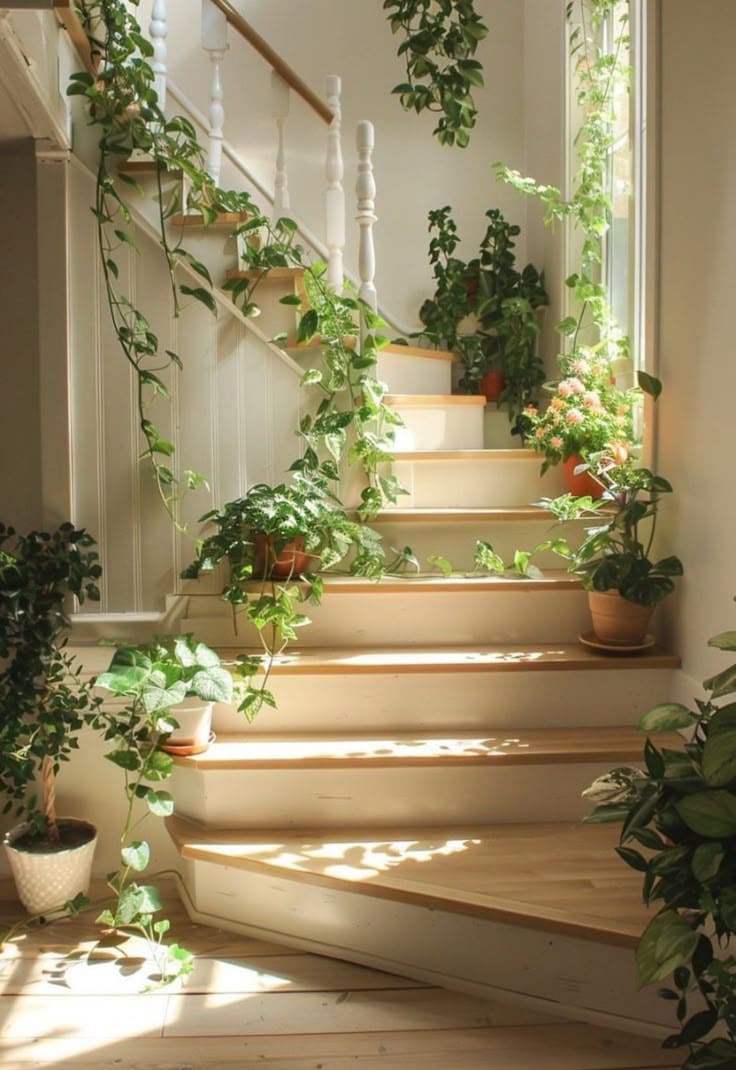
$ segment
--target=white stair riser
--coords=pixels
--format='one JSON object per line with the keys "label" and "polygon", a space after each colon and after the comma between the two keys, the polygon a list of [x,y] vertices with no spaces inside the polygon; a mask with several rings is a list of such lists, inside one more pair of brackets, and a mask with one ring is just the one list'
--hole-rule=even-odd
{"label": "white stair riser", "polygon": [[478,405],[447,403],[439,404],[420,406],[393,404],[392,408],[401,416],[404,426],[396,428],[395,449],[400,451],[425,450],[483,449],[483,408]]}
{"label": "white stair riser", "polygon": [[580,821],[591,807],[579,796],[592,781],[617,763],[599,759],[595,762],[501,766],[489,764],[485,767],[445,764],[414,768],[403,766],[396,768],[271,769],[199,770],[175,765],[171,787],[178,815],[221,828],[362,828],[388,825],[435,826],[449,824],[519,823],[539,820],[541,806],[548,821]]}
{"label": "white stair riser", "polygon": [[447,508],[457,507],[476,508],[527,507],[543,497],[555,497],[565,490],[559,468],[550,469],[544,476],[540,475],[540,456],[532,454],[528,459],[468,460],[443,460],[423,459],[415,461],[397,460],[393,467],[394,473],[408,493],[398,497],[396,508],[424,507]]}
{"label": "white stair riser", "polygon": [[[439,522],[395,519],[386,517],[372,523],[373,528],[382,534],[385,549],[410,547],[419,560],[423,570],[430,571],[429,557],[435,555],[445,556],[457,572],[472,572],[474,568],[474,553],[477,540],[488,541],[507,564],[512,563],[516,549],[531,550],[547,539],[560,537],[562,531],[548,515],[536,520],[487,520],[445,521]],[[534,555],[533,564],[544,570],[559,570],[565,566],[563,560],[549,550]],[[565,525],[564,534],[571,544],[579,540],[584,533],[581,523]]]}
{"label": "white stair riser", "polygon": [[486,406],[484,414],[484,443],[486,448],[497,449],[521,448],[523,444],[520,435],[513,435],[511,431],[513,424],[508,417],[508,411],[505,406],[500,408],[493,402]]}
{"label": "white stair riser", "polygon": [[434,357],[422,357],[403,355],[399,352],[379,351],[376,372],[377,378],[384,383],[391,394],[433,394],[448,395],[452,393],[452,362]]}
{"label": "white stair riser", "polygon": [[[533,643],[572,642],[590,626],[586,592],[579,590],[530,590],[448,592],[382,593],[378,590],[355,593],[327,593],[319,606],[306,605],[300,608],[312,623],[298,631],[298,640],[292,642],[291,648],[337,646],[370,647],[512,643]],[[193,633],[204,642],[217,646],[258,646],[259,642],[254,627],[246,620],[241,619],[236,636],[229,607],[218,597],[191,598],[189,614],[182,622],[182,631]]]}
{"label": "white stair riser", "polygon": [[[192,918],[257,937],[265,938],[488,997],[532,1001],[536,1010],[599,1022],[650,1035],[672,1027],[670,1006],[651,989],[638,991],[632,948],[613,946],[482,917],[475,917],[370,895],[354,889],[345,890],[278,875],[269,870],[247,870],[201,861],[185,860],[185,883],[194,907],[190,911]],[[360,859],[344,858],[345,866],[360,866]]]}
{"label": "white stair riser", "polygon": [[249,726],[237,711],[225,705],[216,706],[213,724],[216,732],[289,733],[413,731],[446,731],[449,722],[458,731],[584,726],[635,725],[642,713],[669,693],[673,669],[619,671],[613,658],[611,670],[484,673],[415,673],[296,675],[273,674],[268,684],[277,701],[277,709],[266,708]]}

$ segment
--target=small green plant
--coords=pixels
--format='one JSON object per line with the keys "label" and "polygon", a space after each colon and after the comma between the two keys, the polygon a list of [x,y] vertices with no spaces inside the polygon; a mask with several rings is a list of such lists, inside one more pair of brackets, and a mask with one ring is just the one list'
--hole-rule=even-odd
{"label": "small green plant", "polygon": [[433,133],[441,144],[467,147],[477,114],[472,95],[473,88],[483,86],[482,66],[474,57],[479,43],[489,32],[475,9],[473,0],[383,0],[393,34],[401,33],[404,37],[397,54],[405,59],[407,80],[393,88],[404,108],[419,113],[425,110],[438,112],[441,116]]}
{"label": "small green plant", "polygon": [[[642,874],[644,903],[659,907],[641,936],[635,957],[641,986],[671,980],[658,994],[671,1003],[678,1029],[663,1042],[667,1049],[689,1049],[682,1065],[685,1070],[729,1070],[736,1065],[736,959],[729,949],[736,926],[736,707],[732,699],[736,686],[735,663],[703,682],[709,697],[695,700],[695,710],[674,701],[657,705],[642,716],[639,727],[650,736],[665,731],[685,731],[682,747],[658,746],[648,738],[644,750],[645,770],[621,767],[598,779],[583,795],[596,804],[587,821],[623,823],[618,854],[627,865]],[[728,631],[711,638],[708,645],[727,652],[736,652],[736,632]]]}
{"label": "small green plant", "polygon": [[[88,684],[80,678],[81,666],[65,650],[71,598],[98,600],[101,569],[92,536],[67,521],[52,532],[32,531],[23,535],[0,523],[0,777],[0,786],[7,799],[2,813],[23,814],[35,836],[58,844],[59,834],[55,805],[54,776],[77,748],[80,729],[95,715],[97,703]],[[41,777],[42,795],[40,806],[34,787],[37,775]]]}
{"label": "small green plant", "polygon": [[674,555],[653,562],[651,557],[661,496],[672,492],[672,487],[667,480],[638,465],[630,458],[618,463],[615,457],[605,451],[591,458],[592,473],[603,488],[602,498],[596,500],[566,494],[556,499],[544,499],[539,503],[552,511],[559,520],[590,519],[594,523],[586,529],[588,535],[577,549],[572,550],[564,540],[556,540],[552,548],[569,561],[569,570],[580,576],[584,587],[594,592],[618,591],[625,600],[644,606],[652,606],[674,591],[674,578],[683,575],[682,562]]}

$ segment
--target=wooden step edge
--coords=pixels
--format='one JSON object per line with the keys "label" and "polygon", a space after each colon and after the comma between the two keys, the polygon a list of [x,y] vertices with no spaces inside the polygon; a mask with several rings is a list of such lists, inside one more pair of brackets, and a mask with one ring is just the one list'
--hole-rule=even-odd
{"label": "wooden step edge", "polygon": [[[283,744],[295,745],[293,736],[259,737],[255,740],[234,734],[220,735],[207,751],[198,755],[174,758],[175,765],[204,772],[227,770],[259,770],[396,769],[427,768],[444,769],[448,767],[479,768],[591,764],[641,763],[646,736],[637,730],[625,728],[540,729],[535,732],[521,731],[514,737],[500,733],[497,747],[484,750],[463,750],[463,745],[480,747],[483,741],[477,732],[461,732],[449,737],[405,732],[393,733],[390,738],[361,735],[352,742],[349,737],[331,738],[298,737],[306,743],[316,743],[320,749],[315,752],[279,756],[278,751]],[[383,753],[393,745],[398,747],[417,746],[424,742],[437,745],[435,753],[414,753],[403,749],[392,754]],[[658,744],[676,749],[684,742],[676,733],[668,733],[666,737],[658,737]],[[348,747],[365,753],[345,753]],[[329,753],[331,743],[336,753]]]}
{"label": "wooden step edge", "polygon": [[[380,882],[293,868],[274,859],[246,857],[238,852],[235,830],[230,836],[175,816],[166,819],[167,830],[181,858],[228,866],[257,873],[269,873],[306,884],[400,902],[431,910],[449,912],[577,938],[613,946],[632,948],[636,946],[643,927],[635,927],[624,922],[586,916],[581,910],[570,913],[556,908],[480,894],[465,890],[457,891],[415,881],[405,881],[389,872],[380,874]],[[283,834],[274,829],[269,842],[279,842],[281,851],[287,851],[293,831]],[[457,838],[471,838],[479,829],[452,829]],[[394,831],[383,839],[405,839],[403,832]],[[311,840],[325,840],[325,831],[316,831]],[[241,835],[252,844],[255,838],[246,831]],[[358,841],[366,838],[366,829],[357,834]],[[421,833],[426,836],[434,830],[424,828]],[[345,829],[336,834],[345,839]],[[448,830],[436,830],[440,835]]]}
{"label": "wooden step edge", "polygon": [[[342,595],[378,595],[445,593],[482,593],[506,591],[580,591],[582,587],[580,579],[575,575],[562,571],[549,570],[540,578],[480,576],[476,575],[457,575],[446,578],[438,575],[426,576],[386,576],[380,579],[332,576],[328,573],[319,574],[324,584],[323,592],[325,596]],[[244,584],[244,590],[251,592],[259,591],[262,585],[258,580]],[[295,584],[301,589],[307,590],[307,585],[296,580]],[[190,596],[212,598],[215,595],[200,595],[195,592]]]}
{"label": "wooden step edge", "polygon": [[485,407],[486,402],[485,397],[474,395],[452,394],[445,395],[441,394],[388,394],[383,397],[384,404],[397,408],[424,407],[465,406]]}
{"label": "wooden step edge", "polygon": [[[531,645],[526,644],[504,645],[458,649],[446,647],[379,650],[367,648],[307,648],[293,651],[275,658],[270,670],[272,675],[368,675],[536,672],[545,671],[632,671],[650,669],[672,669],[680,667],[680,658],[657,646],[645,654],[627,655],[595,653],[576,644],[546,644]],[[263,651],[223,646],[218,651],[224,660],[234,660],[241,653],[260,655]]]}
{"label": "wooden step edge", "polygon": [[380,349],[379,354],[387,354],[417,358],[422,358],[439,360],[443,360],[449,363],[456,363],[459,359],[455,352],[400,344],[391,342]]}
{"label": "wooden step edge", "polygon": [[254,280],[262,278],[274,281],[293,280],[297,280],[303,277],[305,268],[299,267],[273,267],[269,269],[250,269],[244,270],[235,268],[226,270],[226,279],[245,279]]}
{"label": "wooden step edge", "polygon": [[402,451],[396,451],[391,454],[394,461],[423,462],[441,461],[456,462],[499,462],[514,461],[533,462],[541,465],[543,457],[534,450],[521,448],[507,448],[503,449],[486,449]]}
{"label": "wooden step edge", "polygon": [[456,522],[463,523],[478,521],[491,523],[496,522],[556,522],[556,518],[550,510],[537,506],[503,507],[420,507],[384,509],[371,518],[370,524],[392,522],[413,523],[426,522],[447,523]]}
{"label": "wooden step edge", "polygon": [[202,213],[179,213],[174,214],[168,218],[167,222],[174,226],[187,227],[201,227],[205,229],[216,227],[237,226],[248,221],[252,216],[247,212],[219,212],[213,221],[206,223]]}

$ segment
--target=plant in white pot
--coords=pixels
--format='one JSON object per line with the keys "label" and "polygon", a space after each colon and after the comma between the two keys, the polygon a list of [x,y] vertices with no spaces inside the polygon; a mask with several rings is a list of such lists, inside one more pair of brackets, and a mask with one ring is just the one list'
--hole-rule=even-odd
{"label": "plant in white pot", "polygon": [[92,537],[66,522],[51,533],[36,531],[23,535],[0,523],[0,787],[7,798],[2,813],[12,812],[24,819],[7,833],[3,841],[21,901],[30,914],[45,915],[61,910],[88,889],[97,831],[89,822],[56,816],[55,775],[77,747],[80,729],[94,717],[98,704],[88,683],[80,679],[80,667],[65,649],[69,597],[98,599],[101,570]]}
{"label": "plant in white pot", "polygon": [[141,695],[146,712],[150,715],[157,714],[156,728],[161,737],[158,746],[172,754],[179,755],[202,753],[209,744],[214,703],[231,703],[233,696],[233,676],[222,664],[217,653],[190,635],[158,637],[148,644],[139,646],[119,643],[107,671],[96,678],[96,686],[122,696]]}

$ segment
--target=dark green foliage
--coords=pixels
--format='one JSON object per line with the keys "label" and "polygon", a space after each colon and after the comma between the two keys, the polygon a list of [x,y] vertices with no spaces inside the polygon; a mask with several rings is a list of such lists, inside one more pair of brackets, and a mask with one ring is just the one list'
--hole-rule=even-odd
{"label": "dark green foliage", "polygon": [[54,773],[78,746],[78,732],[97,708],[88,684],[80,678],[80,669],[65,649],[71,598],[98,600],[101,569],[93,538],[84,530],[66,522],[50,533],[33,530],[24,536],[0,523],[0,784],[7,799],[2,812],[24,813],[36,831],[45,831],[47,821],[30,789],[45,759],[52,761]]}

